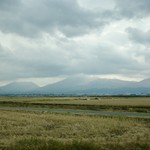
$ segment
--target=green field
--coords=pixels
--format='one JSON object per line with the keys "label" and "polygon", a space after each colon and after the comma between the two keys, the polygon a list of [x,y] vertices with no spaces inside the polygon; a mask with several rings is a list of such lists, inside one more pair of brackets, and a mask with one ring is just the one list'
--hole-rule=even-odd
{"label": "green field", "polygon": [[150,112],[150,97],[85,97],[87,96],[79,97],[21,97],[17,96],[19,97],[0,97],[0,105],[3,106],[8,106],[31,107],[39,107],[58,108],[77,109],[100,110],[104,110],[119,111],[140,112]]}
{"label": "green field", "polygon": [[[29,149],[38,150],[104,150],[150,150],[150,117],[124,117],[96,115],[91,115],[80,113],[76,114],[72,113],[50,112],[41,110],[41,111],[16,110],[11,108],[23,106],[25,108],[29,108],[34,106],[40,108],[46,107],[41,104],[55,104],[67,104],[68,108],[62,108],[66,109],[71,108],[72,104],[76,107],[79,105],[78,110],[82,104],[82,105],[99,106],[109,106],[108,108],[115,106],[117,106],[115,111],[121,112],[122,109],[117,110],[117,108],[125,106],[132,108],[149,109],[150,105],[149,97],[133,97],[135,98],[127,97],[0,97],[0,149],[9,150],[31,150]],[[32,104],[34,103],[39,103],[38,106]],[[9,106],[9,109],[1,109],[7,107]],[[31,105],[27,105],[27,103],[31,103]],[[64,105],[59,105],[60,108]],[[87,108],[85,106],[84,110]],[[52,107],[56,107],[55,105]]]}
{"label": "green field", "polygon": [[22,102],[35,103],[39,103],[56,104],[75,104],[98,105],[105,105],[122,106],[149,106],[150,108],[150,97],[95,97],[89,97],[85,96],[79,97],[19,97],[21,96],[15,97],[7,97],[1,96],[0,98],[0,102],[2,101],[6,101],[11,102],[9,101],[16,102]]}

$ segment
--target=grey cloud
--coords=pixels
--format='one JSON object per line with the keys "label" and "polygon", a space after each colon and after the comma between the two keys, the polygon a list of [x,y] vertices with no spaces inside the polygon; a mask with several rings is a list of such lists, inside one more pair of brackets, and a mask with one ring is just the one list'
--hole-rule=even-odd
{"label": "grey cloud", "polygon": [[150,64],[150,47],[149,49],[150,43],[150,30],[144,31],[140,29],[136,28],[130,28],[132,27],[126,29],[126,30],[128,34],[129,38],[132,42],[131,42],[133,46],[134,44],[134,53],[135,57],[138,57],[136,58],[141,57],[139,58],[144,60],[142,61],[145,61],[146,64],[144,64],[149,66]]}
{"label": "grey cloud", "polygon": [[[138,57],[142,57],[146,63],[146,65],[150,67],[150,58],[149,60],[150,56],[150,49],[145,49],[145,50],[137,52],[136,55]],[[148,68],[148,70],[149,70],[149,69]]]}
{"label": "grey cloud", "polygon": [[20,11],[21,1],[19,0],[0,0],[0,30],[5,32],[8,33],[16,32],[16,33],[21,29],[20,25],[21,25],[20,15]]}
{"label": "grey cloud", "polygon": [[4,60],[6,60],[4,59],[11,55],[11,50],[9,48],[2,46],[1,42],[0,44],[0,57],[1,61]]}
{"label": "grey cloud", "polygon": [[[7,55],[4,60],[0,58],[0,68],[1,68],[0,72],[1,76],[0,75],[1,80],[4,79],[10,79],[36,77],[47,77],[58,76],[63,75],[63,76],[83,73],[84,74],[120,74],[126,72],[136,73],[143,70],[143,64],[141,64],[132,59],[129,55],[124,56],[124,55],[120,53],[110,46],[106,46],[100,45],[92,47],[88,46],[81,46],[79,50],[79,45],[75,42],[67,41],[66,46],[64,43],[60,43],[57,48],[53,49],[46,49],[39,45],[39,50],[29,49],[28,47],[24,48],[19,48],[15,53],[11,55]],[[76,48],[77,45],[78,51]]]}
{"label": "grey cloud", "polygon": [[[118,30],[125,30],[119,27],[119,21],[115,23],[115,20],[142,17],[149,15],[149,1],[143,0],[116,0],[116,8],[113,10],[97,11],[90,9],[83,8],[79,5],[77,0],[37,0],[0,0],[0,28],[1,32],[0,37],[4,42],[5,38],[7,42],[1,43],[0,50],[0,79],[12,79],[34,77],[45,77],[66,75],[83,74],[138,74],[139,72],[142,74],[150,74],[149,67],[150,69],[150,63],[148,59],[150,55],[149,49],[150,37],[150,31],[148,30],[145,32],[135,28],[129,28],[126,30],[129,36],[129,42],[126,37],[124,38],[125,44],[123,42],[113,42],[113,38],[117,37],[117,40],[121,41],[123,39],[113,35],[112,31],[117,24]],[[92,33],[92,35],[88,37],[82,37],[82,35]],[[119,32],[123,32],[122,37],[127,35],[122,31],[117,31]],[[8,49],[7,46],[13,48],[13,50]],[[99,34],[103,29],[103,35]],[[110,33],[111,39],[107,38]],[[127,44],[132,44],[132,48]],[[66,36],[61,36],[60,34],[64,34]],[[142,44],[139,47],[138,43]],[[109,22],[111,24],[109,29]],[[5,34],[4,32],[8,33],[10,34]],[[131,40],[135,42],[130,42]],[[107,25],[105,29],[105,25]],[[94,37],[92,37],[94,33]],[[122,43],[122,45],[118,44]]]}
{"label": "grey cloud", "polygon": [[[5,10],[0,10],[1,15],[0,18],[0,27],[2,31],[7,32],[13,32],[22,35],[29,36],[33,37],[40,33],[45,32],[49,32],[50,34],[54,34],[57,30],[61,32],[67,36],[72,36],[81,35],[89,32],[89,30],[97,28],[103,25],[103,19],[102,17],[100,21],[97,21],[97,14],[96,14],[91,11],[81,8],[77,1],[77,0],[72,1],[68,0],[38,0],[40,1],[32,0],[23,0],[19,3],[15,4],[15,3],[6,7],[5,6]],[[14,11],[10,11],[9,7],[11,7],[14,6]],[[8,0],[5,3],[4,0],[2,0],[3,4],[7,5],[8,4]],[[15,5],[16,5],[18,6],[16,8]]]}
{"label": "grey cloud", "polygon": [[4,11],[4,10],[9,9],[10,11],[14,9],[17,9],[17,6],[22,2],[19,0],[0,0],[0,9]]}
{"label": "grey cloud", "polygon": [[81,69],[84,69],[85,73],[92,74],[92,73],[97,74],[120,74],[125,72],[131,72],[133,73],[143,69],[143,64],[139,64],[137,61],[133,60],[131,56],[129,55],[124,56],[124,54],[120,53],[113,48],[108,46],[101,46],[101,45],[99,46],[92,49],[94,49],[91,54],[88,55],[88,59],[87,57],[82,65],[79,65],[84,67]]}
{"label": "grey cloud", "polygon": [[116,2],[116,10],[118,11],[118,15],[119,15],[129,18],[137,18],[142,17],[149,16],[150,12],[150,0],[115,0]]}
{"label": "grey cloud", "polygon": [[[114,10],[95,11],[91,9],[87,9],[80,6],[77,0],[69,1],[71,0],[37,0],[39,1],[33,0],[21,0],[23,1],[15,0],[0,0],[0,15],[1,13],[0,20],[0,29],[4,32],[11,33],[15,33],[21,35],[21,36],[36,37],[42,33],[45,32],[55,36],[58,31],[64,34],[65,36],[70,37],[78,36],[86,34],[92,31],[101,28],[102,30],[104,26],[114,21],[115,20],[122,19],[123,16],[128,18],[135,17],[142,17],[150,14],[150,0],[115,0],[116,6]],[[99,5],[104,4],[100,0]]]}
{"label": "grey cloud", "polygon": [[145,45],[146,44],[150,44],[150,30],[145,31],[139,30],[141,29],[133,28],[129,27],[128,29],[127,27],[127,31],[129,35],[129,38],[135,42],[141,44]]}
{"label": "grey cloud", "polygon": [[0,43],[0,57],[2,57],[5,53],[5,51],[1,45]]}

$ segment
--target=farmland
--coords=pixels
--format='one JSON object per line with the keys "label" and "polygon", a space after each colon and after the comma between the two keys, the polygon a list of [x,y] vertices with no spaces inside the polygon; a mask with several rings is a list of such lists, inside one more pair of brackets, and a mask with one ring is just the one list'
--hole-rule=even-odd
{"label": "farmland", "polygon": [[[0,97],[0,149],[13,150],[37,149],[42,150],[47,149],[59,149],[63,150],[68,149],[79,150],[84,149],[99,150],[97,149],[110,150],[123,149],[127,150],[132,149],[146,150],[150,149],[150,117],[138,117],[97,115],[93,115],[81,113],[74,113],[52,112],[46,111],[42,109],[38,111],[32,110],[28,111],[28,109],[17,110],[14,108],[43,108],[52,109],[50,105],[45,104],[61,104],[59,105],[53,105],[53,109],[55,108],[72,109],[78,108],[78,110],[83,110],[92,109],[91,106],[98,106],[99,109],[95,110],[95,111],[99,112],[103,110],[108,111],[120,112],[125,111],[124,108],[132,108],[132,111],[142,113],[137,109],[146,109],[142,112],[149,113],[150,101],[149,97]],[[101,106],[109,106],[102,109]],[[118,110],[119,106],[121,109]]]}
{"label": "farmland", "polygon": [[85,96],[75,97],[19,97],[21,96],[13,97],[5,97],[1,96],[0,99],[0,105],[3,106],[10,106],[29,107],[43,107],[54,108],[81,109],[100,110],[123,111],[142,112],[150,112],[150,97],[95,97],[89,97]]}

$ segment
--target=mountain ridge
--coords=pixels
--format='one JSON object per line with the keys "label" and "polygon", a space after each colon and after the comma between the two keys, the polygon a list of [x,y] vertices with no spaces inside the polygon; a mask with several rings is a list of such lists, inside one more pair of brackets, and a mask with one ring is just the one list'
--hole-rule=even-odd
{"label": "mountain ridge", "polygon": [[48,95],[55,94],[102,94],[150,94],[150,78],[142,80],[143,81],[127,81],[116,79],[108,79],[96,78],[92,78],[81,76],[73,76],[75,77],[70,77],[55,83],[46,85],[47,86],[40,87],[35,84],[31,82],[14,82],[1,87],[0,88],[0,94],[44,94]]}

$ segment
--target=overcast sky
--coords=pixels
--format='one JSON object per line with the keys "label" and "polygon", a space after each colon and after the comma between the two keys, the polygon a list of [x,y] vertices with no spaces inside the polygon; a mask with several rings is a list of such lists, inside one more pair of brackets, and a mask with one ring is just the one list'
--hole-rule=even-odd
{"label": "overcast sky", "polygon": [[47,83],[54,82],[72,75],[84,75],[96,77],[117,78],[131,80],[138,80],[150,77],[150,0],[70,0],[0,0],[0,85],[12,81],[33,81],[41,85]]}

